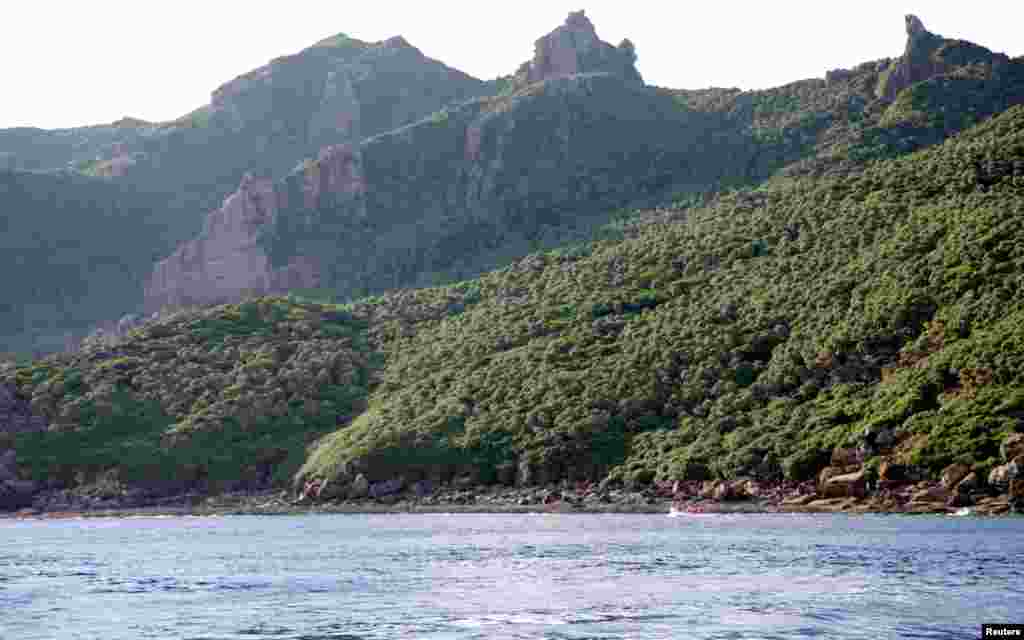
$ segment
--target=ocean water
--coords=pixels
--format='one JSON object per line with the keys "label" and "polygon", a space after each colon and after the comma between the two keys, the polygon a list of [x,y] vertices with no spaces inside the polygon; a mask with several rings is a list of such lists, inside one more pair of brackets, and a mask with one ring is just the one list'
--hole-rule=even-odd
{"label": "ocean water", "polygon": [[976,638],[982,623],[1024,622],[1024,519],[822,515],[716,515],[700,516],[539,514],[535,515],[407,514],[252,517],[95,519],[38,521],[0,520],[0,637],[4,640],[69,639],[302,639],[359,640],[400,638],[443,639],[783,639]]}

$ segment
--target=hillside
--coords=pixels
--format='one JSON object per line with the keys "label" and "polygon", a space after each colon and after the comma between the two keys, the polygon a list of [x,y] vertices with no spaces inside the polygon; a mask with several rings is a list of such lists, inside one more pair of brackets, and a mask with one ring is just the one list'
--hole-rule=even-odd
{"label": "hillside", "polygon": [[802,178],[760,190],[723,196],[712,207],[657,215],[624,240],[534,256],[467,285],[479,302],[448,319],[416,325],[415,334],[387,344],[388,366],[366,413],[324,442],[305,465],[304,474],[345,482],[361,471],[374,481],[402,473],[493,473],[505,464],[518,469],[519,481],[613,477],[627,482],[740,477],[813,479],[838,445],[858,448],[868,463],[883,456],[934,475],[955,461],[975,466],[983,478],[999,461],[999,445],[1012,431],[1023,431],[1024,310],[1019,301],[1024,263],[1020,240],[1024,210],[1024,108],[1017,107],[935,149],[870,166],[863,174],[841,178]]}
{"label": "hillside", "polygon": [[774,176],[841,175],[860,171],[871,161],[899,156],[940,142],[968,126],[1024,100],[1024,64],[975,45],[930,34],[916,18],[907,21],[908,43],[904,56],[765,91],[715,90],[681,91],[647,87],[634,66],[635,48],[627,41],[615,47],[600,40],[592,23],[580,12],[536,42],[534,58],[505,80],[501,93],[451,106],[419,122],[351,145],[329,147],[277,183],[248,179],[222,208],[211,213],[203,232],[156,266],[146,290],[147,311],[189,304],[234,301],[245,295],[282,292],[294,288],[325,290],[343,300],[396,288],[456,282],[498,268],[529,252],[588,240],[622,210],[698,200],[725,187],[756,185]]}
{"label": "hillside", "polygon": [[[212,93],[210,103],[173,122],[147,123],[127,118],[109,125],[50,131],[24,128],[0,130],[0,169],[15,169],[15,179],[28,181],[18,192],[30,191],[47,178],[24,178],[28,172],[73,172],[112,182],[108,192],[134,193],[121,206],[127,210],[142,201],[153,224],[126,226],[120,238],[151,253],[144,262],[128,260],[132,281],[93,274],[87,279],[99,288],[121,291],[122,298],[114,307],[117,313],[142,309],[143,283],[153,264],[202,229],[205,214],[221,205],[247,172],[278,179],[323,147],[360,140],[411,123],[449,104],[492,92],[493,87],[431,59],[400,37],[370,44],[340,34],[290,56],[283,56],[220,87]],[[89,204],[94,187],[78,188],[89,181],[62,177],[52,179],[53,197],[10,199],[0,192],[0,210],[18,232],[3,239],[7,246],[26,248],[24,268],[38,276],[39,293],[24,298],[20,289],[5,291],[7,303],[17,308],[71,309],[70,300],[50,294],[67,287],[67,282],[53,279],[35,238],[51,235],[52,228],[40,224],[60,217],[77,231],[77,248],[59,260],[101,261],[112,238]],[[82,336],[112,308],[102,295],[78,295],[79,305],[70,315],[45,320]],[[0,350],[52,349],[52,343],[28,341],[19,325],[0,319]],[[53,198],[60,200],[60,210],[53,208]]]}
{"label": "hillside", "polygon": [[62,350],[81,336],[84,327],[116,319],[138,307],[144,273],[160,255],[168,240],[158,201],[125,185],[71,173],[49,174],[0,170],[0,273],[4,274],[0,307],[0,352],[45,353]]}
{"label": "hillside", "polygon": [[[206,219],[202,232],[158,264],[145,284],[148,311],[161,311],[119,336],[93,336],[77,352],[0,364],[0,508],[17,508],[64,490],[147,504],[174,494],[317,487],[321,499],[358,499],[431,486],[587,486],[640,492],[736,498],[768,492],[828,508],[870,495],[870,508],[933,512],[978,504],[993,514],[1024,506],[1024,310],[1019,299],[1024,281],[1024,61],[930,33],[910,15],[904,55],[763,92],[648,88],[635,70],[633,45],[603,43],[581,12],[536,43],[534,60],[490,87],[496,95],[459,102],[405,126],[350,143],[330,145],[280,179],[251,173]],[[123,184],[73,176],[9,173],[7,191],[29,204],[67,189],[94,194],[70,206],[92,207],[81,225],[149,224],[163,214],[123,208],[133,195]],[[57,216],[17,231],[21,238],[59,238]],[[125,251],[124,262],[141,261],[153,247],[140,242]],[[116,276],[102,274],[79,288],[91,294]],[[45,301],[38,284],[27,278],[21,294]]]}
{"label": "hillside", "polygon": [[[791,178],[757,190],[724,194],[708,207],[648,212],[615,239],[529,256],[507,268],[455,286],[394,293],[344,306],[272,298],[181,313],[132,331],[125,341],[0,371],[6,384],[51,426],[12,437],[23,473],[61,485],[92,481],[116,492],[129,485],[153,492],[172,476],[209,490],[245,483],[284,485],[301,463],[295,482],[320,478],[342,497],[353,482],[381,482],[396,478],[528,485],[590,479],[641,487],[658,481],[749,478],[762,482],[814,479],[832,460],[862,483],[936,477],[956,462],[975,472],[975,492],[957,498],[966,502],[1006,487],[1020,467],[1011,464],[1024,423],[1024,309],[1020,304],[1024,202],[1024,107],[1016,107],[932,149],[874,164],[856,176]],[[304,464],[305,445],[321,438]]]}

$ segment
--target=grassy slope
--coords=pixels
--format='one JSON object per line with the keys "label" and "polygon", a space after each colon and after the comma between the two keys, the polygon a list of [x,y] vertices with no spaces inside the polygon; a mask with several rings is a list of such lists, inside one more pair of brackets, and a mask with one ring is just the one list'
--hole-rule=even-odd
{"label": "grassy slope", "polygon": [[900,159],[873,164],[860,176],[779,180],[762,190],[722,197],[715,205],[642,227],[637,236],[618,243],[600,243],[574,255],[538,254],[471,284],[481,301],[458,314],[421,324],[412,337],[397,337],[387,344],[388,366],[366,413],[324,441],[303,468],[302,476],[344,477],[361,470],[378,479],[398,473],[444,476],[471,470],[497,477],[518,464],[540,478],[611,476],[634,481],[712,476],[808,477],[825,464],[834,445],[868,443],[885,430],[900,444],[892,451],[873,450],[934,472],[955,459],[990,466],[1004,435],[1020,425],[1014,411],[1024,404],[1024,313],[1019,296],[1024,265],[1024,108],[1017,107],[940,146]]}
{"label": "grassy slope", "polygon": [[332,431],[362,410],[377,362],[367,340],[366,321],[340,307],[301,302],[291,299],[269,298],[233,305],[182,312],[131,332],[128,338],[115,344],[89,343],[80,354],[52,356],[34,363],[0,364],[0,382],[14,383],[23,397],[31,398],[33,409],[49,418],[52,427],[47,433],[22,435],[17,442],[19,461],[35,479],[58,479],[71,484],[92,482],[102,478],[120,483],[200,485],[214,491],[235,486],[259,486],[287,481],[305,458],[305,447],[314,437]]}

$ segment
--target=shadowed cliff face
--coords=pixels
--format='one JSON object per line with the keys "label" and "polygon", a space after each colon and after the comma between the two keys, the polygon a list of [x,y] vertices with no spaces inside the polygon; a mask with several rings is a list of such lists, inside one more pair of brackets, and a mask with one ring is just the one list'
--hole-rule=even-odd
{"label": "shadowed cliff face", "polygon": [[243,186],[210,220],[238,220],[230,224],[208,223],[205,236],[188,244],[158,266],[147,292],[147,306],[223,300],[226,291],[273,291],[279,269],[288,269],[299,256],[320,267],[320,277],[301,282],[303,287],[324,286],[346,297],[406,285],[428,284],[432,278],[465,278],[529,252],[547,231],[568,239],[606,221],[608,211],[681,185],[708,185],[722,178],[733,158],[728,148],[738,140],[720,131],[717,116],[681,112],[672,99],[608,74],[576,74],[537,83],[512,96],[476,101],[438,114],[415,125],[369,139],[357,147],[333,148],[276,184],[263,200],[274,203],[266,214],[254,203],[252,187]]}
{"label": "shadowed cliff face", "polygon": [[210,103],[173,122],[157,124],[127,120],[107,126],[55,131],[29,130],[0,130],[0,155],[5,165],[38,169],[61,169],[73,166],[87,174],[111,178],[165,198],[170,253],[176,244],[200,232],[203,213],[215,207],[237,187],[246,171],[281,179],[303,158],[313,156],[324,146],[353,142],[415,121],[447,105],[483,95],[488,91],[487,84],[429,58],[400,37],[369,44],[339,34],[295,55],[278,58],[221,86],[212,93]]}
{"label": "shadowed cliff face", "polygon": [[[243,238],[248,229],[263,223],[229,215],[217,223],[203,219],[237,189],[246,172],[280,180],[302,160],[331,145],[349,143],[408,124],[449,104],[487,93],[486,84],[427,57],[400,37],[373,44],[337,35],[293,56],[282,57],[215,90],[208,105],[174,122],[158,124],[126,119],[110,125],[55,131],[32,129],[0,130],[0,168],[62,169],[74,164],[81,172],[104,180],[53,178],[52,195],[22,196],[22,190],[36,191],[45,178],[19,173],[6,175],[0,185],[0,210],[15,217],[2,244],[12,249],[25,248],[25,262],[14,264],[39,276],[39,287],[14,287],[0,306],[0,344],[17,351],[29,349],[29,325],[39,325],[32,333],[59,336],[68,330],[81,335],[103,318],[139,308],[142,281],[152,272],[154,259],[170,256],[181,244],[202,233],[203,240],[189,241],[189,257],[176,273],[190,273],[189,282],[231,283],[229,291],[306,282],[314,271],[309,264],[271,276],[262,272]],[[54,235],[46,220],[61,216],[73,218],[76,235],[73,248],[76,275],[51,278],[53,257],[36,238]],[[121,229],[114,243],[104,221],[95,219],[98,207],[114,215],[117,209],[144,209],[145,230],[135,220]],[[123,272],[112,276],[95,266],[82,268],[95,260],[110,263],[109,245],[133,245],[117,262]],[[107,182],[109,192],[130,191],[132,200],[97,206],[93,183]],[[196,272],[206,255],[217,255],[221,261]],[[55,338],[33,340],[41,349],[52,350]],[[261,275],[239,277],[235,274],[251,268]],[[230,205],[233,212],[253,210],[253,206]],[[204,286],[204,300],[221,286]],[[117,291],[121,300],[111,309],[110,297]],[[0,262],[10,265],[14,256],[7,251]],[[8,177],[22,185],[5,190]]]}
{"label": "shadowed cliff face", "polygon": [[[888,69],[878,64],[764,92],[727,92],[719,98],[705,92],[671,92],[645,87],[634,67],[632,45],[614,47],[599,40],[593,25],[580,11],[536,43],[535,57],[513,78],[505,94],[448,108],[422,121],[319,156],[273,186],[273,212],[244,228],[238,225],[204,235],[201,250],[191,242],[159,266],[146,293],[149,309],[189,302],[219,302],[245,292],[283,292],[286,283],[332,290],[346,298],[394,288],[461,280],[501,266],[532,251],[585,239],[616,209],[683,194],[713,190],[724,183],[763,180],[784,166],[811,172],[815,167],[797,167],[801,160],[823,157],[826,168],[841,161],[855,168],[862,159],[851,150],[844,161],[837,151],[845,145],[860,153],[903,153],[934,143],[970,124],[969,116],[984,116],[1023,99],[1021,71],[984,74],[964,85],[960,73],[982,58],[991,69],[1003,60],[980,47],[935,37],[915,17],[908,18],[909,42],[905,56]],[[979,102],[957,122],[951,118],[964,109],[926,108],[943,116],[943,123],[920,122],[915,110],[920,86],[932,103]],[[873,86],[913,82],[894,103],[871,96]],[[917,78],[951,69],[960,75],[931,89]],[[234,210],[211,215],[230,218],[243,216]]]}
{"label": "shadowed cliff face", "polygon": [[[223,301],[244,293],[278,292],[293,287],[330,287],[343,296],[472,275],[528,252],[544,229],[579,232],[598,221],[572,218],[602,212],[683,182],[689,185],[714,183],[721,175],[716,164],[697,161],[697,154],[713,146],[716,117],[682,114],[671,99],[644,89],[630,42],[616,48],[598,38],[592,23],[580,12],[571,14],[563,25],[537,41],[534,59],[513,83],[519,92],[496,99],[482,99],[440,112],[423,122],[369,139],[360,145],[327,149],[272,188],[248,181],[210,217],[202,237],[185,244],[157,266],[146,288],[146,307]],[[350,105],[362,64],[347,62],[344,72],[330,73],[325,97],[340,106],[326,111],[342,117],[313,117],[318,126],[367,131],[366,120],[391,112],[391,121],[411,114],[405,102],[374,94],[373,109],[360,112]],[[221,87],[214,95],[213,107],[242,123],[259,109],[273,63]],[[417,52],[398,37],[379,45],[377,74],[394,78]],[[314,64],[304,59],[277,64]]]}

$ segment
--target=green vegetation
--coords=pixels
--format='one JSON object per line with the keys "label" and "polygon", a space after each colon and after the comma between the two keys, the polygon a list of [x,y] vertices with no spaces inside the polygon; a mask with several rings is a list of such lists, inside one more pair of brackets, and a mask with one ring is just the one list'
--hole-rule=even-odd
{"label": "green vegetation", "polygon": [[364,46],[367,44],[352,38],[344,33],[339,33],[318,42],[314,45],[314,48],[337,48],[357,46]]}
{"label": "green vegetation", "polygon": [[[894,65],[875,63],[766,91],[644,89],[611,74],[583,74],[524,85],[525,72],[484,84],[430,67],[453,82],[408,110],[409,83],[434,81],[419,67],[354,84],[356,103],[394,106],[360,111],[360,152],[329,175],[312,159],[277,183],[278,208],[258,239],[275,267],[301,255],[317,265],[324,288],[177,313],[129,332],[126,338],[31,362],[17,356],[0,359],[0,379],[50,420],[49,432],[17,436],[18,460],[32,477],[119,484],[185,482],[214,489],[276,485],[313,477],[332,481],[472,477],[481,482],[607,479],[629,483],[708,478],[811,479],[839,447],[860,447],[873,474],[886,459],[933,475],[953,461],[990,469],[1007,434],[1024,426],[1024,231],[1024,61],[998,61],[981,47],[935,38],[927,54],[944,72],[879,99],[877,89],[896,91]],[[1,173],[4,202],[16,212],[0,243],[7,273],[31,272],[0,305],[0,325],[55,344],[69,327],[70,305],[85,301],[106,313],[140,287],[142,270],[183,235],[187,224],[160,227],[172,209],[220,198],[253,163],[278,174],[315,150],[308,136],[326,96],[322,78],[348,56],[371,68],[381,51],[339,35],[219,90],[225,128],[210,126],[213,108],[199,109],[139,153],[131,191],[74,176]],[[147,209],[171,193],[176,205]],[[92,153],[78,169],[97,172]]]}
{"label": "green vegetation", "polygon": [[183,313],[137,330],[114,347],[87,344],[82,353],[50,357],[41,363],[0,363],[0,377],[34,402],[54,424],[48,432],[19,435],[16,444],[21,464],[34,479],[59,479],[69,484],[105,481],[129,484],[204,483],[210,490],[286,483],[305,459],[307,445],[362,412],[375,369],[381,364],[368,345],[366,321],[335,305],[300,303],[279,298],[263,298],[236,305]]}
{"label": "green vegetation", "polygon": [[[302,476],[340,477],[357,468],[379,479],[397,473],[447,475],[487,462],[480,474],[496,474],[502,465],[525,465],[546,477],[611,477],[626,481],[741,476],[805,479],[825,465],[834,446],[857,446],[868,435],[891,429],[899,445],[886,455],[934,473],[953,460],[991,465],[1001,441],[1018,424],[1003,402],[1024,390],[1024,310],[1018,296],[1024,262],[1020,232],[1024,225],[1024,108],[1018,107],[934,149],[870,166],[865,172],[843,178],[800,178],[755,191],[726,195],[682,221],[644,224],[635,238],[594,243],[590,254],[572,257],[551,253],[531,256],[506,269],[479,277],[480,302],[459,315],[419,324],[415,334],[385,342],[388,364],[367,413],[323,442],[303,468]],[[500,456],[480,458],[479,442],[507,442]],[[507,297],[513,290],[526,304],[512,304]],[[445,290],[426,290],[421,295],[442,297]]]}

